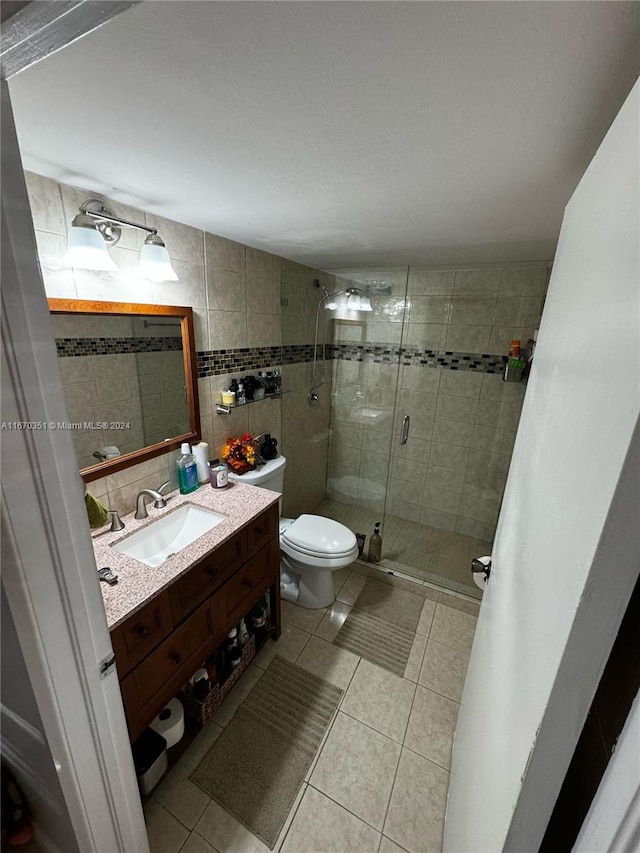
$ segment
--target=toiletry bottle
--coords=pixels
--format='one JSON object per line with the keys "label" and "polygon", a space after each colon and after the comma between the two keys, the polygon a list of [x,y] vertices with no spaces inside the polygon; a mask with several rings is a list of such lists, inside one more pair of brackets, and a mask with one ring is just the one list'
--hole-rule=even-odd
{"label": "toiletry bottle", "polygon": [[237,398],[239,386],[237,381],[234,377],[230,382],[229,391],[236,393],[236,398]]}
{"label": "toiletry bottle", "polygon": [[238,627],[238,638],[239,646],[242,647],[248,642],[249,638],[249,634],[247,629],[246,624],[245,618],[243,618],[240,623]]}
{"label": "toiletry bottle", "polygon": [[177,469],[179,489],[181,494],[188,494],[194,491],[198,488],[198,474],[196,461],[191,452],[189,444],[185,442],[181,446],[181,453],[183,454],[177,461]]}
{"label": "toiletry bottle", "polygon": [[382,538],[380,534],[380,522],[376,522],[374,528],[374,532],[371,536],[369,542],[369,549],[368,556],[370,562],[379,562],[381,557],[382,542]]}
{"label": "toiletry bottle", "polygon": [[274,393],[278,396],[280,396],[282,392],[282,378],[280,373],[277,369],[274,372]]}
{"label": "toiletry bottle", "polygon": [[236,394],[236,401],[237,405],[242,405],[246,403],[246,398],[243,383],[238,383],[238,390]]}

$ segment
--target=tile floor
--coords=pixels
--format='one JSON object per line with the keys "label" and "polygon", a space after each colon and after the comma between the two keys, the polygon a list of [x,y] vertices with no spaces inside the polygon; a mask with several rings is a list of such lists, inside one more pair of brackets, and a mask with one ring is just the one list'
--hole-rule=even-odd
{"label": "tile floor", "polygon": [[[335,684],[346,692],[276,844],[275,853],[426,853],[440,851],[453,736],[478,610],[477,603],[460,595],[451,595],[426,584],[383,574],[378,570],[357,564],[336,574],[337,600],[331,608],[312,612],[283,601],[283,630],[279,641],[266,644],[214,717],[199,734],[144,807],[152,853],[268,853],[268,847],[188,780],[189,776],[276,653]],[[399,586],[425,599],[416,636],[404,679],[331,644],[368,576]]]}
{"label": "tile floor", "polygon": [[[474,584],[471,577],[470,566],[473,558],[491,554],[492,544],[484,540],[402,519],[386,514],[383,527],[383,562],[388,567],[476,598],[481,598],[481,592]],[[354,532],[371,532],[375,522],[381,519],[381,512],[354,505],[348,505],[326,498],[312,511],[316,514],[334,519],[347,526]]]}

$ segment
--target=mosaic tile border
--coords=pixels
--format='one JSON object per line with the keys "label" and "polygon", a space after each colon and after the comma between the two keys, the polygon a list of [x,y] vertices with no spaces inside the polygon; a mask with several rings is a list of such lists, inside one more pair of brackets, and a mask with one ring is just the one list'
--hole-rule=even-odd
{"label": "mosaic tile border", "polygon": [[[504,370],[503,357],[498,355],[436,350],[380,344],[355,345],[351,344],[331,344],[326,347],[327,359],[380,363],[387,363],[496,374],[502,374]],[[277,347],[225,349],[198,352],[198,378],[240,372],[261,370],[272,365],[280,365],[313,361],[313,344],[279,346]],[[317,355],[321,359],[321,350]]]}
{"label": "mosaic tile border", "polygon": [[98,338],[55,338],[58,357],[76,357],[96,355],[127,354],[135,354],[144,352],[177,351],[182,351],[182,337],[166,336],[168,337],[132,337],[122,338],[118,337]]}
{"label": "mosaic tile border", "polygon": [[502,355],[437,350],[387,345],[368,344],[362,345],[338,344],[333,346],[334,358],[341,360],[380,363],[402,364],[408,366],[424,366],[454,370],[501,374],[504,372],[504,361]]}
{"label": "mosaic tile border", "polygon": [[[308,362],[313,360],[313,344],[308,344],[255,348],[224,349],[207,351],[201,351],[197,352],[198,370],[198,378],[205,378],[209,376],[239,372],[261,370],[271,365],[291,364],[301,362]],[[333,358],[333,346],[327,345],[326,350],[328,359]],[[321,351],[317,354],[321,357]]]}

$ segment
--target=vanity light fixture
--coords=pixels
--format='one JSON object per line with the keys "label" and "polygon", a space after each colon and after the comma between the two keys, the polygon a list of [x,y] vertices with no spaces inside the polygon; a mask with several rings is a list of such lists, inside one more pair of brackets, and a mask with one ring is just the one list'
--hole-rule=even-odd
{"label": "vanity light fixture", "polygon": [[172,266],[168,252],[156,229],[117,217],[105,204],[103,200],[96,198],[89,198],[80,205],[79,212],[74,218],[68,233],[66,261],[70,266],[83,269],[111,271],[119,269],[108,252],[108,247],[115,245],[119,241],[123,227],[141,230],[148,233],[141,250],[137,275],[156,281],[177,281],[178,278]]}
{"label": "vanity light fixture", "polygon": [[360,314],[373,311],[372,306],[369,298],[359,288],[349,287],[347,289],[325,296],[325,309],[335,312],[333,318],[343,320],[355,320],[360,319]]}

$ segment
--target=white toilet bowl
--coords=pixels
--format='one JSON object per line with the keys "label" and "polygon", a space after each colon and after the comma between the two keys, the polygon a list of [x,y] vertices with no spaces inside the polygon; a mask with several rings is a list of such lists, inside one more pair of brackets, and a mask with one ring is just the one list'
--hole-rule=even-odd
{"label": "white toilet bowl", "polygon": [[333,520],[319,516],[304,514],[297,519],[280,519],[281,576],[281,596],[287,600],[294,601],[301,606],[313,609],[326,607],[334,601],[335,595],[332,573],[349,565],[357,558],[358,550],[355,535],[343,525]]}
{"label": "white toilet bowl", "polygon": [[[335,598],[333,572],[350,565],[358,555],[357,541],[353,532],[339,522],[319,516],[304,514],[295,519],[280,518],[281,577],[281,597],[313,610],[331,605]],[[229,474],[229,479],[282,493],[286,461],[285,457],[280,456],[243,475]]]}

